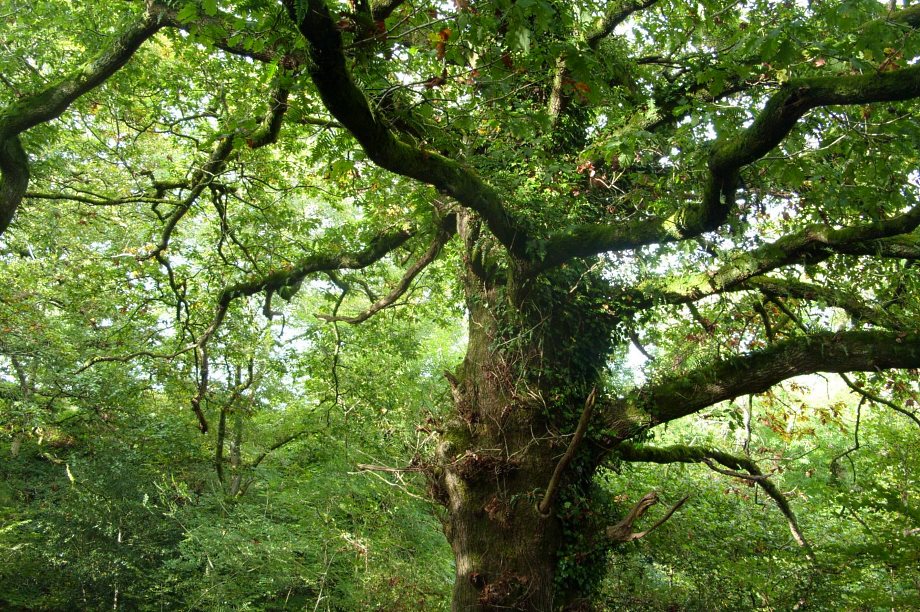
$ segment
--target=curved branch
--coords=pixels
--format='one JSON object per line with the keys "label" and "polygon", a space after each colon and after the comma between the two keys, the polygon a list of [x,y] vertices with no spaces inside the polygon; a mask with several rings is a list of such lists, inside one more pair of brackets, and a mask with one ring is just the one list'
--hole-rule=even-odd
{"label": "curved branch", "polygon": [[29,181],[28,159],[17,137],[25,131],[37,125],[57,118],[78,98],[101,84],[127,63],[140,46],[166,24],[161,19],[163,13],[161,7],[151,3],[141,18],[134,23],[117,38],[110,47],[79,69],[40,91],[20,98],[0,113],[0,236],[6,230],[21,202]]}
{"label": "curved branch", "polygon": [[311,75],[324,104],[331,113],[356,139],[372,161],[384,169],[431,185],[454,198],[462,205],[480,214],[492,232],[511,253],[522,259],[527,257],[528,238],[518,223],[506,209],[499,193],[471,170],[440,154],[413,146],[396,137],[372,110],[364,94],[354,82],[346,66],[341,35],[325,3],[321,0],[284,0],[288,13],[310,45]]}
{"label": "curved branch", "polygon": [[597,47],[603,39],[610,35],[616,27],[635,13],[650,7],[659,0],[640,0],[622,3],[618,3],[612,8],[608,10],[600,24],[594,31],[587,36],[588,45],[593,49]]}
{"label": "curved branch", "polygon": [[256,457],[249,466],[249,469],[256,469],[266,457],[272,452],[279,449],[288,444],[306,435],[313,433],[315,433],[309,430],[302,430],[283,437],[278,440],[258,455]]}
{"label": "curved branch", "polygon": [[202,167],[196,170],[188,184],[190,185],[189,192],[170,215],[165,224],[159,242],[146,257],[160,259],[167,248],[173,231],[178,223],[191,208],[205,189],[214,183],[215,179],[223,172],[234,151],[235,143],[239,137],[245,139],[248,146],[254,149],[274,144],[277,140],[288,105],[289,89],[279,88],[273,92],[268,112],[259,127],[249,132],[240,134],[231,130],[220,137],[214,145],[208,160]]}
{"label": "curved branch", "polygon": [[[670,216],[615,225],[584,225],[569,229],[547,240],[540,250],[545,254],[537,267],[545,269],[557,266],[573,258],[590,256],[605,252],[626,250],[650,244],[688,239],[718,228],[725,223],[733,209],[741,168],[758,160],[782,141],[805,113],[814,108],[836,105],[852,105],[909,100],[920,97],[920,64],[899,70],[859,75],[845,75],[796,79],[783,85],[772,95],[763,109],[748,128],[732,136],[719,138],[711,147],[708,164],[709,175],[700,201],[687,204]],[[917,22],[912,11],[896,23],[912,26]]]}
{"label": "curved branch", "polygon": [[219,295],[214,316],[210,324],[199,338],[195,346],[198,359],[199,377],[196,394],[191,401],[192,408],[199,421],[199,429],[205,434],[209,429],[201,408],[201,404],[207,392],[209,361],[207,349],[208,343],[223,323],[230,305],[235,299],[251,296],[264,291],[273,293],[283,288],[297,288],[307,275],[318,272],[346,269],[356,269],[366,267],[378,261],[410,239],[413,234],[405,230],[396,230],[375,237],[364,249],[351,253],[325,254],[314,254],[287,268],[279,270],[225,287]]}
{"label": "curved branch", "polygon": [[587,398],[583,411],[566,451],[556,466],[547,487],[543,498],[537,507],[539,514],[544,517],[549,517],[549,511],[559,487],[564,472],[574,457],[585,434],[591,417],[597,394],[597,388],[593,387]]}
{"label": "curved branch", "polygon": [[247,144],[250,148],[254,149],[266,146],[277,142],[285,115],[289,107],[288,101],[290,92],[287,88],[279,87],[273,92],[268,112],[263,120],[262,125],[247,137]]}
{"label": "curved branch", "polygon": [[277,290],[283,287],[291,287],[302,281],[307,275],[318,272],[346,269],[360,269],[375,263],[413,237],[413,232],[402,229],[376,235],[364,249],[349,253],[325,254],[315,254],[307,257],[292,266],[228,286],[222,291],[218,299],[218,304],[229,304],[232,300],[246,296],[251,296],[266,290]]}
{"label": "curved branch", "polygon": [[0,234],[1,236],[12,221],[13,217],[27,190],[30,178],[29,161],[18,136],[9,136],[4,138],[0,134]]}
{"label": "curved branch", "polygon": [[642,517],[652,505],[656,505],[659,501],[657,493],[653,491],[643,496],[625,518],[615,525],[606,528],[606,536],[615,542],[627,542],[641,539],[662,525],[689,499],[689,495],[685,496],[669,509],[663,517],[657,521],[647,530],[640,532],[632,532],[632,525]]}
{"label": "curved branch", "polygon": [[138,203],[159,204],[164,204],[170,202],[170,200],[151,196],[147,196],[139,194],[112,198],[94,197],[72,193],[53,193],[26,191],[24,197],[30,199],[53,200],[73,202],[102,207],[115,206]]}
{"label": "curved branch", "polygon": [[783,85],[769,100],[764,108],[749,127],[731,138],[720,138],[712,147],[709,162],[711,176],[703,208],[717,208],[719,197],[733,202],[738,170],[744,166],[754,162],[778,145],[807,111],[819,107],[835,105],[850,105],[909,100],[920,96],[920,66],[913,66],[901,70],[849,76],[817,77],[793,80]]}
{"label": "curved branch", "polygon": [[377,0],[379,1],[372,2],[370,7],[373,19],[379,21],[387,19],[398,7],[405,3],[405,0]]}
{"label": "curved branch", "polygon": [[[264,29],[259,23],[242,21],[240,16],[215,9],[213,16],[199,14],[192,22],[179,20],[177,9],[164,7],[161,18],[164,24],[194,35],[204,31],[208,31],[207,41],[216,48],[232,55],[243,57],[263,63],[277,62],[286,68],[292,69],[306,63],[305,53],[301,51],[290,51],[282,47],[291,41],[286,40],[279,44],[270,39],[262,48],[257,50],[252,46],[239,41],[246,38],[243,34],[249,29],[248,35],[257,35]],[[223,33],[223,36],[214,37],[212,33]],[[272,38],[278,33],[276,28],[272,32]],[[204,42],[198,37],[197,42]]]}
{"label": "curved branch", "polygon": [[435,260],[443,247],[456,231],[456,215],[451,215],[443,221],[427,251],[407,270],[401,279],[389,294],[379,299],[366,310],[353,317],[321,314],[316,314],[317,318],[330,322],[346,322],[352,324],[362,323],[379,312],[389,307],[408,290],[412,282],[419,273]]}
{"label": "curved branch", "polygon": [[171,353],[166,354],[158,353],[146,350],[136,352],[125,355],[113,356],[97,356],[90,359],[81,366],[72,372],[71,376],[75,376],[100,363],[113,362],[118,362],[125,363],[133,360],[139,357],[146,357],[152,359],[161,359],[169,361],[182,354],[190,351],[196,348],[196,345],[192,344],[183,347]]}
{"label": "curved branch", "polygon": [[168,246],[172,234],[179,222],[191,208],[201,194],[216,178],[223,170],[234,149],[234,137],[232,133],[218,139],[213,148],[208,160],[200,168],[196,170],[190,182],[190,191],[186,196],[176,207],[167,219],[162,231],[160,240],[154,248],[145,257],[149,259],[154,258],[161,259]]}
{"label": "curved branch", "polygon": [[920,418],[916,414],[905,409],[899,406],[895,403],[867,391],[860,386],[856,384],[845,375],[841,373],[840,377],[848,387],[861,396],[864,400],[868,400],[885,406],[909,418],[920,427]]}
{"label": "curved branch", "polygon": [[765,391],[775,384],[792,377],[819,372],[875,371],[880,369],[920,367],[920,334],[913,332],[852,331],[834,333],[824,332],[788,339],[752,353],[710,363],[692,371],[645,385],[609,406],[608,424],[626,436],[634,434],[635,418],[624,418],[638,413],[650,418],[652,426],[686,416],[719,402],[741,396]]}
{"label": "curved branch", "polygon": [[[752,460],[705,447],[678,445],[657,448],[640,446],[625,442],[616,447],[621,460],[633,462],[646,462],[663,464],[674,463],[703,463],[719,473],[751,481],[757,484],[774,500],[786,519],[793,537],[799,546],[804,548],[809,559],[814,560],[812,548],[800,530],[797,520],[785,496],[768,478]],[[730,469],[724,470],[713,466],[713,460]],[[743,469],[750,475],[733,471]]]}

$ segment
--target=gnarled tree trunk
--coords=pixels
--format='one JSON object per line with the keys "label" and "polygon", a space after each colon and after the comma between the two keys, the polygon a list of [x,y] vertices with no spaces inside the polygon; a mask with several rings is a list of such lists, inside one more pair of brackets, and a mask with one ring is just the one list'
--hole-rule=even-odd
{"label": "gnarled tree trunk", "polygon": [[[596,382],[609,348],[610,322],[601,331],[582,327],[597,324],[598,318],[581,316],[579,301],[583,293],[573,297],[529,291],[526,299],[506,285],[499,289],[477,289],[470,294],[469,342],[466,357],[456,374],[447,374],[453,389],[456,416],[445,427],[437,458],[436,494],[447,509],[445,531],[456,557],[453,610],[551,610],[563,607],[566,589],[556,572],[561,552],[566,544],[564,530],[572,526],[558,513],[559,495],[541,506],[553,474],[568,449],[588,391]],[[595,468],[582,452],[581,470],[567,469],[562,472],[563,490],[585,489]]]}

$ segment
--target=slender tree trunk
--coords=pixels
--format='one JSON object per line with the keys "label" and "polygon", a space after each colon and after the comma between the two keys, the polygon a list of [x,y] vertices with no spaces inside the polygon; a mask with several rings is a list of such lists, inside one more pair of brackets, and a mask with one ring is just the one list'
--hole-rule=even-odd
{"label": "slender tree trunk", "polygon": [[233,438],[230,447],[230,461],[232,477],[230,487],[229,495],[234,498],[240,493],[243,473],[242,458],[242,447],[243,441],[244,419],[243,410],[238,406],[234,412]]}

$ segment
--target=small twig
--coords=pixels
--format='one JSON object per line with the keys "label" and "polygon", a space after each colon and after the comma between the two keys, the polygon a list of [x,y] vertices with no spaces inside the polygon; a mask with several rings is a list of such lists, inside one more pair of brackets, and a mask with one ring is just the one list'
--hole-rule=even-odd
{"label": "small twig", "polygon": [[331,322],[339,321],[354,324],[362,323],[379,312],[393,305],[406,292],[417,275],[436,259],[442,248],[455,232],[456,224],[456,215],[452,215],[443,222],[428,249],[412,266],[408,268],[403,276],[391,292],[387,295],[379,299],[366,310],[353,317],[322,314],[316,314],[317,318]]}
{"label": "small twig", "polygon": [[711,336],[715,329],[715,324],[704,317],[702,315],[694,304],[691,301],[687,306],[693,318],[697,321],[707,334]]}
{"label": "small twig", "polygon": [[424,468],[421,466],[411,464],[403,468],[383,466],[367,464],[356,464],[356,468],[361,472],[370,471],[395,473],[418,472],[423,472]]}
{"label": "small twig", "polygon": [[897,412],[906,416],[915,422],[920,427],[920,418],[915,414],[899,406],[893,402],[880,397],[865,390],[857,385],[844,374],[841,373],[840,376],[847,386],[864,398],[876,403],[886,406]]}
{"label": "small twig", "polygon": [[834,466],[844,457],[849,458],[853,472],[853,477],[855,482],[856,474],[855,465],[849,455],[854,452],[860,449],[861,446],[859,438],[859,432],[861,420],[861,413],[862,407],[868,398],[863,396],[857,406],[856,421],[854,431],[854,445],[836,456],[830,462],[832,473],[836,479]]}
{"label": "small twig", "polygon": [[632,343],[643,356],[650,361],[653,361],[653,357],[645,348],[641,342],[638,335],[634,329],[630,328],[627,333]]}
{"label": "small twig", "polygon": [[771,474],[746,474],[731,470],[720,468],[715,465],[712,460],[705,458],[701,461],[711,469],[721,474],[740,479],[753,482],[761,482],[769,478]]}
{"label": "small twig", "polygon": [[146,357],[154,359],[160,359],[169,360],[196,348],[198,344],[192,344],[184,347],[175,352],[168,354],[160,354],[149,351],[142,351],[120,356],[100,356],[92,358],[83,365],[73,372],[73,376],[79,374],[99,363],[110,362],[127,362],[139,357]]}
{"label": "small twig", "polygon": [[249,466],[249,470],[254,470],[270,453],[312,432],[308,430],[303,430],[283,437],[257,456]]}
{"label": "small twig", "polygon": [[765,333],[767,337],[767,343],[772,344],[775,338],[775,333],[771,324],[768,313],[761,302],[754,302],[754,309],[760,317],[763,323]]}

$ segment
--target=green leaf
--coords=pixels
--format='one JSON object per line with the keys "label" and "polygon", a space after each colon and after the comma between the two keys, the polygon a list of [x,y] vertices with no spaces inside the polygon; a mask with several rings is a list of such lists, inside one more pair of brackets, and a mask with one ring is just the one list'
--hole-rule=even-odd
{"label": "green leaf", "polygon": [[178,12],[176,18],[181,23],[190,23],[198,19],[199,15],[198,10],[198,6],[196,2],[187,2]]}

